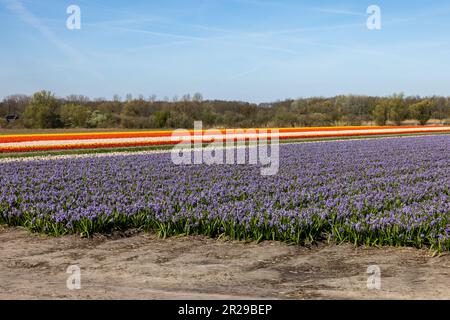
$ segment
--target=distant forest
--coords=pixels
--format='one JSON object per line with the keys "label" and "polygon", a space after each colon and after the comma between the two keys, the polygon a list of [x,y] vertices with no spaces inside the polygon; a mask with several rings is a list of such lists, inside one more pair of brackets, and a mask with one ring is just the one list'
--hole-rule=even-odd
{"label": "distant forest", "polygon": [[399,125],[412,122],[425,125],[432,119],[440,123],[450,123],[450,97],[420,97],[416,96],[406,97],[402,94],[397,94],[387,97],[379,97],[348,95],[328,98],[320,97],[293,99],[270,103],[256,104],[239,101],[204,100],[201,94],[186,95],[181,98],[159,100],[154,96],[147,98],[140,96],[134,99],[130,94],[123,100],[116,95],[113,100],[99,99],[91,100],[87,97],[79,95],[72,95],[65,98],[59,98],[49,91],[39,91],[32,96],[20,95],[12,95],[4,98],[0,104],[0,128],[116,128],[139,129],[192,128],[195,121],[202,121],[205,128],[296,127],[348,125]]}

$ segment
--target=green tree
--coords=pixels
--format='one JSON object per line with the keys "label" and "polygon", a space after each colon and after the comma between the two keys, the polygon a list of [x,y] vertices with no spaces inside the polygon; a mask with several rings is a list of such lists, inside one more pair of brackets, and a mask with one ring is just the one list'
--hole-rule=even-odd
{"label": "green tree", "polygon": [[377,104],[373,112],[373,115],[375,123],[380,126],[385,126],[388,120],[389,110],[389,106],[388,101],[384,100],[383,100],[378,104]]}
{"label": "green tree", "polygon": [[[205,126],[210,127],[211,127],[215,126],[218,116],[215,111],[213,107],[209,104],[204,104],[201,113],[200,118],[203,122]],[[192,127],[193,123],[193,121],[191,124]]]}
{"label": "green tree", "polygon": [[402,94],[394,94],[389,100],[389,116],[390,120],[394,122],[397,125],[401,125],[403,121],[407,119],[408,113],[408,109],[405,104],[404,101],[404,95]]}
{"label": "green tree", "polygon": [[73,104],[66,104],[61,107],[60,112],[60,117],[62,122],[65,127],[78,128],[83,128],[87,127],[88,123],[91,113],[86,106],[79,105]]}
{"label": "green tree", "polygon": [[148,126],[149,118],[151,114],[152,105],[143,99],[133,100],[127,102],[123,107],[120,115],[121,121],[121,126],[125,128],[144,128]]}
{"label": "green tree", "polygon": [[158,128],[164,128],[166,125],[167,121],[169,117],[169,112],[165,111],[159,111],[154,114],[154,120]]}
{"label": "green tree", "polygon": [[91,113],[91,114],[88,121],[87,122],[88,126],[92,128],[104,128],[109,127],[108,116],[102,113],[98,110],[96,110]]}
{"label": "green tree", "polygon": [[298,119],[296,115],[285,107],[284,107],[277,109],[275,116],[275,122],[277,126],[282,127],[294,127],[298,124]]}
{"label": "green tree", "polygon": [[26,127],[33,128],[56,128],[61,127],[61,123],[60,118],[58,111],[59,107],[59,103],[52,93],[48,91],[41,91],[34,94],[29,105],[26,108],[24,114],[24,122]]}
{"label": "green tree", "polygon": [[414,119],[418,120],[421,125],[424,125],[430,120],[434,106],[432,102],[429,100],[425,100],[411,105],[409,108],[411,115]]}
{"label": "green tree", "polygon": [[168,118],[166,123],[166,127],[177,129],[181,128],[186,129],[190,128],[194,125],[194,120],[189,118],[184,112],[170,112],[170,114]]}

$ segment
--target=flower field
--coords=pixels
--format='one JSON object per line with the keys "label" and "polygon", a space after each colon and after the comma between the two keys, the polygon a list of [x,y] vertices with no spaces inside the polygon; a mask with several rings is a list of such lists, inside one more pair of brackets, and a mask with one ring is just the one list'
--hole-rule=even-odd
{"label": "flower field", "polygon": [[364,245],[425,246],[440,252],[450,250],[450,135],[312,143],[306,144],[286,144],[280,146],[280,172],[274,176],[260,176],[258,165],[173,165],[169,153],[115,155],[107,157],[92,157],[43,160],[15,161],[0,163],[0,222],[24,226],[35,231],[56,235],[71,233],[90,235],[96,232],[109,232],[116,229],[139,228],[158,232],[161,236],[199,234],[215,237],[226,236],[236,239],[275,240],[301,244],[324,240],[343,241]]}
{"label": "flower field", "polygon": [[225,130],[217,130],[185,131],[185,133],[175,133],[171,131],[125,132],[93,133],[51,134],[11,135],[0,135],[0,153],[18,153],[39,151],[87,149],[110,148],[122,148],[152,146],[171,145],[177,144],[182,141],[197,141],[206,143],[214,139],[224,139],[226,134],[236,140],[253,140],[268,132],[269,136],[284,140],[320,138],[331,138],[365,136],[410,134],[427,133],[450,133],[450,127],[438,126],[403,126],[401,127],[342,127],[308,128],[283,128],[261,129],[250,129],[238,131],[231,134]]}

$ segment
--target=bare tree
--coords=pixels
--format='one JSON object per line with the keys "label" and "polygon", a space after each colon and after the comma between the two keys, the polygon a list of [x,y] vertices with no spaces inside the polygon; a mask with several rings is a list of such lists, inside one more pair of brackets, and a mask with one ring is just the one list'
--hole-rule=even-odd
{"label": "bare tree", "polygon": [[201,102],[203,101],[203,97],[201,93],[198,92],[194,94],[192,98],[192,101],[197,102]]}
{"label": "bare tree", "polygon": [[191,97],[190,94],[186,94],[182,96],[182,100],[183,102],[187,102],[191,101]]}

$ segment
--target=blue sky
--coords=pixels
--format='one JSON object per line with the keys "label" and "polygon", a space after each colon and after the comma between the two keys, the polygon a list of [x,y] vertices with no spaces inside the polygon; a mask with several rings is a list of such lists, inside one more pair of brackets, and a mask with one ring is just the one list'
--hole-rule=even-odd
{"label": "blue sky", "polygon": [[[148,95],[155,94],[160,98],[200,91],[207,98],[246,100],[256,102],[310,96],[329,96],[340,94],[388,95],[397,92],[424,95],[450,95],[450,3],[446,0],[413,1],[347,0],[343,1],[261,0],[151,0],[147,1],[103,0],[0,0],[0,97],[16,93],[30,94],[41,89],[51,90],[59,96],[74,94],[111,98],[115,93],[124,97],[127,93]],[[372,4],[380,6],[382,15],[382,30],[367,30],[367,7]],[[66,29],[67,7],[74,4],[81,8],[81,30]]]}

